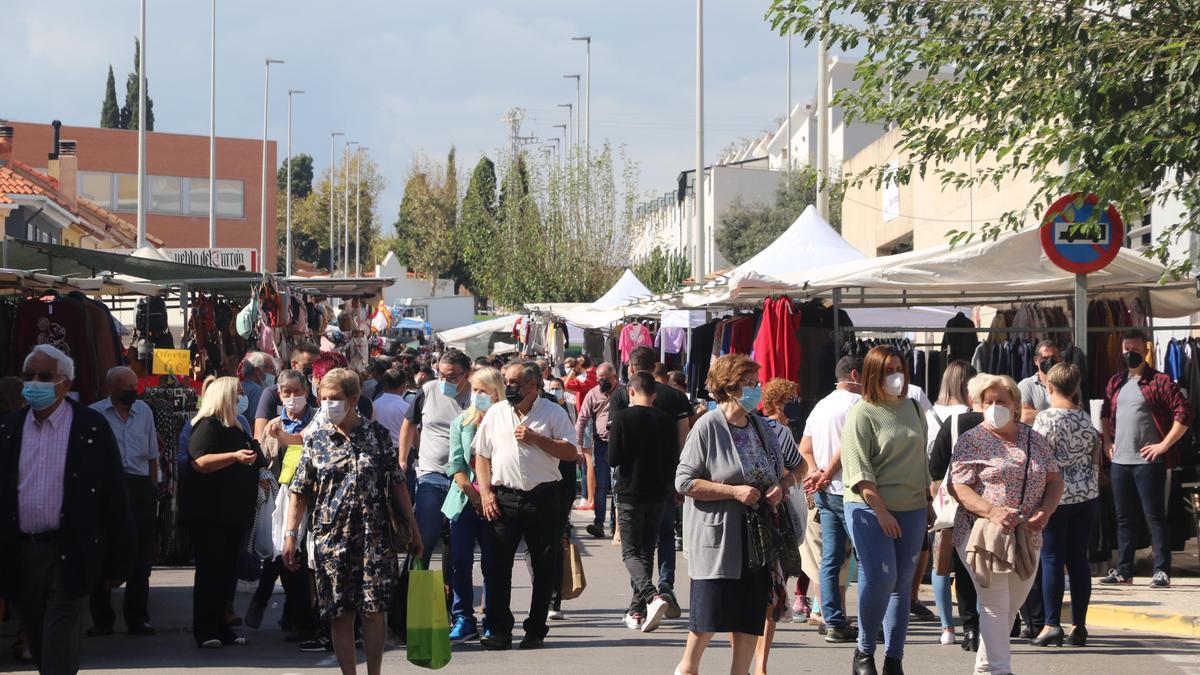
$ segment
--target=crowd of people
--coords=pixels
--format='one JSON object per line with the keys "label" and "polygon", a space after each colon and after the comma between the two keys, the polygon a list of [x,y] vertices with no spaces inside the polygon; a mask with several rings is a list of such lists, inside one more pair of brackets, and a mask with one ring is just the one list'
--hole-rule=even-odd
{"label": "crowd of people", "polygon": [[[746,355],[726,354],[710,364],[704,401],[690,400],[682,373],[667,372],[649,346],[632,349],[626,364],[468,357],[459,351],[378,355],[356,371],[334,353],[299,344],[285,365],[263,353],[247,354],[236,377],[210,378],[180,439],[180,517],[195,559],[192,635],[199,648],[218,649],[248,644],[238,626],[261,627],[277,581],[285,588],[279,626],[302,651],[333,651],[343,673],[354,673],[360,645],[370,674],[379,674],[389,628],[404,638],[404,570],[416,560],[427,566],[438,551],[448,586],[449,641],[510,650],[518,632],[512,605],[513,568],[522,543],[533,581],[528,609],[520,631],[520,650],[545,647],[552,621],[566,619],[561,594],[572,509],[591,515],[584,531],[595,539],[617,538],[631,590],[620,620],[630,631],[649,632],[684,613],[675,591],[677,550],[685,554],[690,585],[686,644],[675,673],[698,674],[707,647],[717,633],[730,635],[733,673],[765,673],[777,622],[808,619],[830,643],[853,643],[852,668],[857,675],[902,673],[909,621],[941,621],[941,642],[975,652],[975,672],[1011,673],[1010,641],[1019,634],[1038,646],[1086,645],[1089,594],[1088,541],[1097,517],[1101,466],[1110,462],[1118,521],[1119,563],[1100,584],[1133,582],[1133,519],[1144,509],[1155,547],[1152,588],[1169,586],[1170,551],[1162,512],[1164,473],[1192,419],[1177,385],[1146,363],[1147,338],[1134,329],[1121,342],[1126,367],[1108,383],[1100,432],[1080,405],[1080,372],[1048,341],[1037,347],[1038,373],[1026,380],[976,373],[965,361],[948,364],[935,405],[912,383],[900,353],[886,344],[836,363],[836,387],[800,424],[790,415],[799,392],[789,380],[759,381],[760,365]],[[14,606],[31,657],[45,673],[76,673],[88,607],[93,637],[114,633],[111,590],[124,583],[123,624],[130,635],[153,636],[151,587],[160,438],[132,371],[118,366],[108,373],[109,397],[87,408],[71,398],[73,359],[51,346],[39,345],[24,359],[19,399],[0,420],[0,547],[0,594]],[[259,584],[241,617],[233,600],[248,566]],[[845,598],[852,558],[857,566],[857,621],[850,617]],[[915,593],[930,570],[937,615]],[[1073,631],[1065,633],[1061,615],[1068,574]],[[474,593],[476,549],[480,552],[481,617]],[[956,633],[950,586],[954,586],[962,637]]]}

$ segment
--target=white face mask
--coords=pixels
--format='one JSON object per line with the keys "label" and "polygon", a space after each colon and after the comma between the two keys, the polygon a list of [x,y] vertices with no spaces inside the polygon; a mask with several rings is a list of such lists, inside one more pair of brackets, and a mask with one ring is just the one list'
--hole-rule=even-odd
{"label": "white face mask", "polygon": [[297,396],[293,397],[285,397],[281,398],[281,403],[288,414],[294,416],[303,412],[307,406],[307,402],[304,396]]}
{"label": "white face mask", "polygon": [[984,420],[988,425],[997,430],[1005,428],[1012,422],[1012,413],[1008,408],[997,404],[991,404],[984,412]]}
{"label": "white face mask", "polygon": [[904,373],[894,373],[885,377],[884,389],[887,394],[894,397],[901,395],[904,389]]}
{"label": "white face mask", "polygon": [[347,401],[324,400],[321,404],[321,410],[329,421],[333,424],[339,424],[345,417],[347,413]]}

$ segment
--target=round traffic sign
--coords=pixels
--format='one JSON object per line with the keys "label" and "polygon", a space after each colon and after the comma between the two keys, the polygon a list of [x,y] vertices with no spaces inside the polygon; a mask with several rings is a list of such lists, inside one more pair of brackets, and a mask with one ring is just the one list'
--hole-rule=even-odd
{"label": "round traffic sign", "polygon": [[1117,210],[1111,204],[1098,215],[1099,232],[1094,234],[1080,232],[1072,233],[1071,228],[1077,223],[1083,223],[1092,218],[1098,203],[1098,197],[1094,194],[1073,193],[1058,200],[1050,207],[1042,221],[1041,232],[1042,247],[1048,258],[1063,270],[1078,274],[1087,274],[1101,270],[1115,259],[1124,242],[1124,225]]}

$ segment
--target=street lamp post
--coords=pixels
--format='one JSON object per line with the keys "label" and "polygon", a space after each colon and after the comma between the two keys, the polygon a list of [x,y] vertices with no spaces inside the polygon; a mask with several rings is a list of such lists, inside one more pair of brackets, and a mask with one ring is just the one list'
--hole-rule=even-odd
{"label": "street lamp post", "polygon": [[297,94],[304,94],[302,90],[288,89],[288,117],[287,146],[285,198],[286,242],[286,257],[285,274],[290,277],[293,273],[293,262],[292,257],[293,253],[292,232],[291,192],[292,182],[292,110],[293,96]]}
{"label": "street lamp post", "polygon": [[695,195],[696,205],[695,209],[696,221],[693,231],[695,236],[694,247],[693,282],[703,284],[705,280],[706,254],[705,250],[704,193],[704,186],[703,83],[703,0],[696,0],[696,53],[695,57],[696,75],[696,139],[695,154],[696,164]]}
{"label": "street lamp post", "polygon": [[329,204],[329,228],[330,232],[329,251],[330,258],[329,267],[329,272],[331,279],[334,275],[336,246],[335,233],[335,207],[334,203],[336,167],[335,139],[339,136],[345,136],[343,132],[331,132],[331,139],[330,152],[331,162],[329,172],[329,188],[328,192]]}
{"label": "street lamp post", "polygon": [[585,152],[590,159],[590,90],[591,86],[590,67],[590,49],[591,37],[589,36],[570,38],[574,41],[583,41],[586,45],[586,96],[584,122]]}
{"label": "street lamp post", "polygon": [[344,150],[344,182],[345,186],[344,195],[343,244],[343,275],[349,277],[351,272],[349,253],[349,221],[350,199],[350,158],[349,154],[350,146],[360,144],[356,141],[347,141]]}
{"label": "street lamp post", "polygon": [[[137,197],[137,247],[141,248],[147,244],[146,215],[146,88],[145,84],[146,76],[145,64],[147,48],[146,41],[146,0],[141,0],[140,7],[138,81],[138,174]],[[54,153],[58,154],[58,148],[54,148]]]}
{"label": "street lamp post", "polygon": [[355,265],[356,277],[361,277],[361,272],[360,255],[361,251],[360,238],[361,198],[361,163],[362,155],[370,148],[359,146],[356,158],[356,212],[355,245]]}
{"label": "street lamp post", "polygon": [[216,184],[215,103],[216,63],[216,0],[212,0],[211,5],[210,64],[210,101],[209,170],[210,174],[208,204],[209,231],[208,242],[209,248],[216,248],[217,233],[216,228],[215,200]]}
{"label": "street lamp post", "polygon": [[579,131],[578,126],[574,125],[573,104],[569,103],[564,104],[558,104],[558,107],[563,108],[567,108],[568,112],[568,126],[572,129],[568,133],[568,143],[574,144],[578,144]]}
{"label": "street lamp post", "polygon": [[580,103],[581,89],[581,75],[577,74],[565,75],[563,77],[567,79],[574,79],[576,86],[575,118],[576,139],[576,143],[578,143],[579,129],[581,129],[580,118],[582,115],[582,107]]}
{"label": "street lamp post", "polygon": [[269,94],[269,73],[271,64],[284,64],[283,60],[268,58],[264,58],[264,107],[262,149],[262,172],[260,202],[260,243],[258,256],[259,260],[260,272],[267,274],[266,263],[267,238],[266,215],[266,197],[268,181],[268,165],[267,161]]}

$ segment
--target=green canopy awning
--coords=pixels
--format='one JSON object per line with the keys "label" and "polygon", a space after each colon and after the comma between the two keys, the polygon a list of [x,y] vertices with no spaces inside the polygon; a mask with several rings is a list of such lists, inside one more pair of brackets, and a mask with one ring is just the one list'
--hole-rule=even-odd
{"label": "green canopy awning", "polygon": [[136,257],[126,254],[9,238],[5,237],[0,255],[0,267],[27,271],[38,270],[57,276],[95,277],[107,274],[140,278],[161,285],[185,284],[197,290],[204,290],[210,286],[214,289],[237,287],[244,283],[246,287],[262,278],[260,273],[193,265]]}

